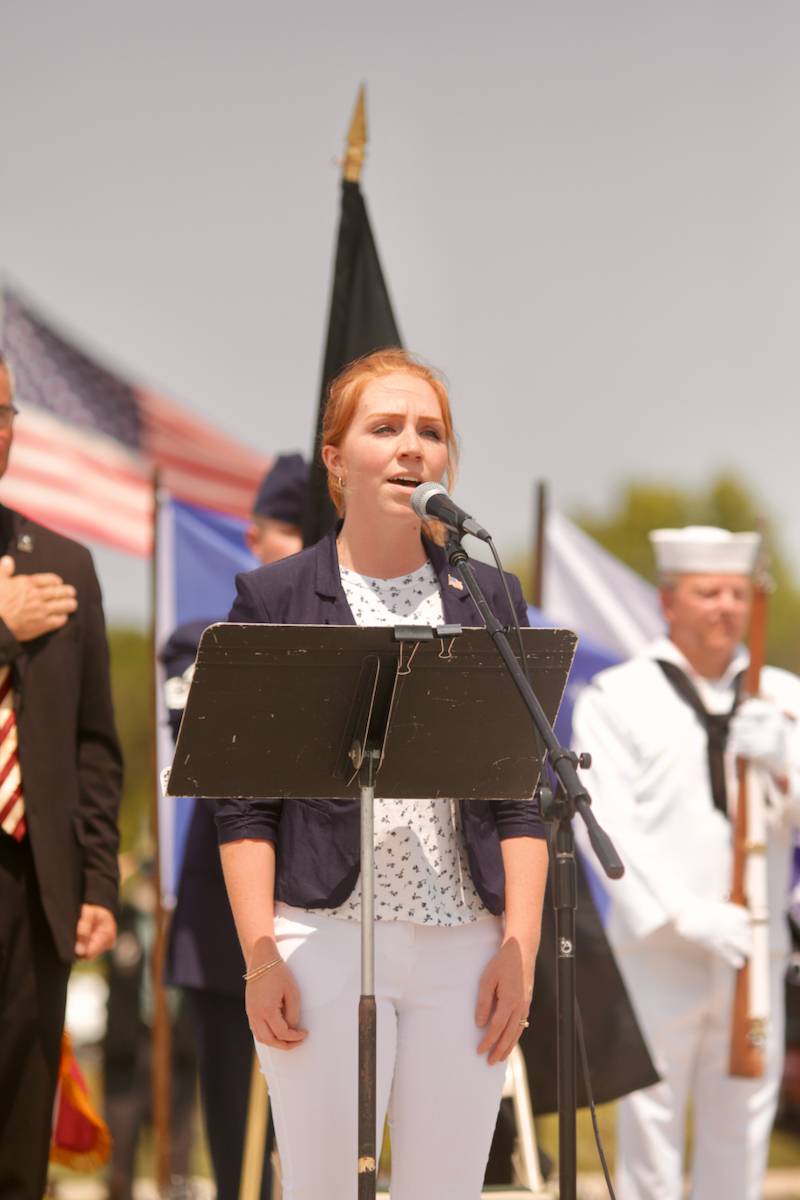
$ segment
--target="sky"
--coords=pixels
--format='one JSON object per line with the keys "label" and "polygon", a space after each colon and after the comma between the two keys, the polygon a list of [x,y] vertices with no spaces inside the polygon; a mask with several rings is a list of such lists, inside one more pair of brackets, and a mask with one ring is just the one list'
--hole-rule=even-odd
{"label": "sky", "polygon": [[[264,452],[310,448],[317,398],[338,212],[340,159],[359,82],[367,85],[369,148],[361,183],[405,345],[443,369],[449,381],[463,458],[455,497],[490,530],[505,557],[527,554],[533,536],[533,481],[546,479],[557,507],[607,512],[631,478],[701,489],[721,469],[735,469],[758,492],[800,577],[800,509],[797,486],[800,275],[800,6],[790,0],[624,0],[325,2],[165,0],[0,0],[0,271],[45,313],[135,381],[155,386]],[[114,623],[145,623],[148,589],[145,563],[100,549],[96,552],[109,616]]]}

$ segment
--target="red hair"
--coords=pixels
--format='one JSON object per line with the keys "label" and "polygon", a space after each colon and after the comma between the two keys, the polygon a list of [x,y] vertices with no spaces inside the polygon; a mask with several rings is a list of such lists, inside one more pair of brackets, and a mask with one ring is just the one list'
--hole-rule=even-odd
{"label": "red hair", "polygon": [[[452,487],[458,458],[458,450],[447,387],[440,373],[401,348],[391,348],[378,351],[353,361],[331,383],[323,417],[322,432],[322,446],[340,447],[349,430],[366,387],[374,380],[395,374],[405,374],[421,379],[431,387],[439,402],[448,453],[447,486]],[[339,515],[343,515],[345,510],[343,489],[335,476],[328,470],[328,491]],[[432,527],[431,532],[435,535],[437,531]]]}

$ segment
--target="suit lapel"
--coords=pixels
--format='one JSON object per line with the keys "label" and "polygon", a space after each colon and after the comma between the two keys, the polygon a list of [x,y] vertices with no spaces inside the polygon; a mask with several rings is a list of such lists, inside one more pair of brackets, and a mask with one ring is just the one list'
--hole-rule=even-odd
{"label": "suit lapel", "polygon": [[[0,506],[0,541],[3,555],[11,555],[15,564],[15,574],[32,574],[38,569],[32,561],[36,550],[36,539],[33,537],[28,519],[14,510]],[[13,662],[14,686],[17,692],[17,716],[21,718],[24,705],[24,680],[28,659],[27,647],[23,642],[22,653],[17,655]],[[24,546],[25,550],[20,550],[20,542]]]}
{"label": "suit lapel", "polygon": [[336,539],[342,523],[340,520],[333,529],[316,545],[316,569],[315,590],[319,599],[324,602],[324,623],[329,624],[354,626],[356,622],[346,598],[341,582],[336,544]]}
{"label": "suit lapel", "polygon": [[483,627],[484,623],[466,588],[457,572],[451,568],[443,548],[423,537],[425,548],[438,579],[446,624],[460,624],[465,627]]}
{"label": "suit lapel", "polygon": [[15,540],[14,526],[17,515],[13,511],[0,504],[0,556],[10,553]]}
{"label": "suit lapel", "polygon": [[12,512],[11,536],[7,551],[15,560],[15,574],[32,574],[50,569],[42,561],[41,550],[35,528],[29,520],[21,514]]}

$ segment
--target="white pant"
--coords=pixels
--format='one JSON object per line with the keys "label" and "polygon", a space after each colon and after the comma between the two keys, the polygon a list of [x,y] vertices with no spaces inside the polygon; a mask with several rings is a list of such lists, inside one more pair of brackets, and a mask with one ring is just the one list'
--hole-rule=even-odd
{"label": "white pant", "polygon": [[771,967],[771,1011],[763,1079],[741,1079],[728,1076],[734,971],[718,957],[688,944],[666,928],[618,954],[619,963],[663,1082],[630,1095],[619,1103],[617,1161],[617,1200],[677,1200],[681,1197],[686,1116],[689,1100],[693,1105],[692,1198],[700,1200],[760,1200],[771,1131],[775,1113],[783,1059],[784,1007],[784,961],[776,956]]}
{"label": "white pant", "polygon": [[[474,1022],[479,976],[501,942],[501,921],[492,917],[467,926],[446,927],[387,921],[376,923],[375,990],[377,1009],[377,1143],[379,1147],[388,1106],[392,1156],[391,1200],[478,1200],[504,1083],[505,1063],[488,1066],[487,1057],[476,1053],[482,1034]],[[282,1169],[284,1200],[355,1200],[357,1193],[357,1020],[360,985],[360,924],[278,905],[276,938],[281,955],[290,965],[301,991],[301,1023],[310,1033],[298,1050],[281,1051],[255,1043],[269,1086]]]}

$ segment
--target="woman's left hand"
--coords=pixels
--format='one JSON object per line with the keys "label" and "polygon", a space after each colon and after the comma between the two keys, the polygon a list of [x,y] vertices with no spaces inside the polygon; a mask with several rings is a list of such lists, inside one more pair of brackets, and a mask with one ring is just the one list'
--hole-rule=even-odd
{"label": "woman's left hand", "polygon": [[478,1054],[488,1053],[488,1064],[492,1065],[507,1058],[526,1025],[532,996],[535,954],[526,953],[517,938],[508,938],[489,962],[481,977],[475,1016],[476,1024],[486,1031],[478,1047]]}

